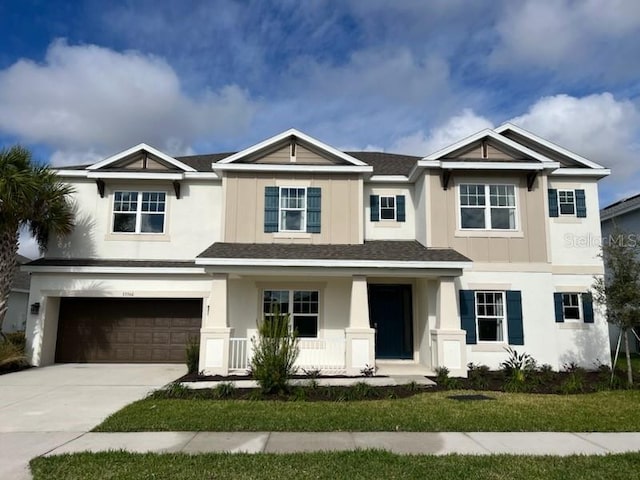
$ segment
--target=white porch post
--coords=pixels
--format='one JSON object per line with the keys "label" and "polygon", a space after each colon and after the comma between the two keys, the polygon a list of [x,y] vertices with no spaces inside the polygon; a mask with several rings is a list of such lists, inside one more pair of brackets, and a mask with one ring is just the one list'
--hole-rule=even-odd
{"label": "white porch post", "polygon": [[466,332],[460,328],[460,318],[454,280],[454,277],[441,277],[437,285],[436,306],[436,328],[431,331],[432,338],[433,368],[444,366],[448,368],[452,376],[467,377],[466,358]]}
{"label": "white porch post", "polygon": [[374,366],[375,362],[375,331],[370,327],[369,316],[367,281],[365,276],[356,275],[352,277],[352,283],[350,305],[349,327],[345,329],[346,345],[346,371],[347,375],[358,375],[365,366]]}
{"label": "white porch post", "polygon": [[203,324],[201,330],[199,369],[208,374],[214,374],[227,375],[229,370],[229,348],[231,332],[228,321],[228,274],[214,274],[212,278],[211,291],[207,308],[203,316]]}

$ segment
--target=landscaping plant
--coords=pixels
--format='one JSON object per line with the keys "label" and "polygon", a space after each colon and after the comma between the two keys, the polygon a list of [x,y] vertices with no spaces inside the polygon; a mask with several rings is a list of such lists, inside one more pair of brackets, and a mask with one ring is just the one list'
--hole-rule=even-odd
{"label": "landscaping plant", "polygon": [[526,391],[529,386],[528,383],[536,369],[536,363],[532,356],[526,353],[519,353],[510,347],[505,348],[509,356],[500,365],[505,375],[505,391],[516,392]]}
{"label": "landscaping plant", "polygon": [[290,330],[289,314],[282,314],[275,310],[258,324],[258,337],[251,339],[254,353],[251,362],[251,369],[252,375],[258,383],[263,393],[271,394],[284,392],[288,391],[290,378],[296,371],[294,365],[299,353],[298,339],[296,332]]}
{"label": "landscaping plant", "polygon": [[190,337],[187,342],[185,348],[186,366],[187,364],[188,374],[198,373],[199,358],[200,352],[200,342],[199,338],[195,337]]}

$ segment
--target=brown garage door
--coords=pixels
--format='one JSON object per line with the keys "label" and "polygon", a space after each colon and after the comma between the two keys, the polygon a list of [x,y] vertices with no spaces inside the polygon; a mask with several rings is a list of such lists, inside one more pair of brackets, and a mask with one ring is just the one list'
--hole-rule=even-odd
{"label": "brown garage door", "polygon": [[61,298],[59,316],[56,352],[56,362],[154,363],[174,362],[179,363],[185,361],[185,345],[189,337],[199,338],[202,313],[201,299],[127,299],[67,298]]}

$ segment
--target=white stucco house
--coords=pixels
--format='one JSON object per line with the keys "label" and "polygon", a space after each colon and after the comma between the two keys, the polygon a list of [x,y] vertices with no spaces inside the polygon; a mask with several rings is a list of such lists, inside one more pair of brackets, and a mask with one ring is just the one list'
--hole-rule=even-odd
{"label": "white stucco house", "polygon": [[344,152],[293,129],[237,152],[174,158],[143,143],[92,165],[58,169],[58,176],[76,189],[77,226],[72,236],[51,240],[46,256],[24,267],[32,276],[29,305],[39,304],[27,321],[29,352],[35,366],[61,362],[183,362],[185,341],[192,335],[201,341],[200,369],[213,375],[245,371],[257,322],[275,306],[291,314],[291,327],[301,336],[299,366],[356,374],[375,363],[383,371],[430,371],[445,365],[455,375],[465,375],[468,361],[496,367],[506,358],[505,347],[511,346],[557,368],[570,360],[591,368],[595,361],[610,363],[607,324],[593,307],[589,291],[594,276],[604,273],[597,245],[588,239],[601,235],[597,181],[610,173],[603,167],[508,123],[493,130],[486,129],[426,157],[370,152]]}

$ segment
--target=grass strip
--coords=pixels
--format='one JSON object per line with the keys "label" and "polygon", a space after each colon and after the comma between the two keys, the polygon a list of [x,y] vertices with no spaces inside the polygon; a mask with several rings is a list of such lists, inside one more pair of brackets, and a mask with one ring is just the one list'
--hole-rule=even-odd
{"label": "grass strip", "polygon": [[640,391],[610,391],[578,395],[552,395],[482,392],[493,400],[461,402],[448,398],[453,395],[476,394],[480,392],[451,391],[420,394],[407,398],[399,399],[335,402],[163,399],[145,399],[131,404],[112,415],[93,430],[101,432],[156,431],[406,431],[567,431],[590,432],[640,431],[640,418],[637,407],[640,403]]}
{"label": "grass strip", "polygon": [[599,456],[569,456],[565,457],[496,455],[490,456],[467,456],[459,455],[437,456],[418,455],[406,456],[373,449],[347,452],[329,452],[286,454],[202,454],[198,455],[176,454],[138,454],[122,452],[83,453],[37,458],[30,463],[34,480],[48,480],[53,478],[76,479],[171,479],[175,480],[198,479],[255,479],[306,478],[357,479],[383,478],[388,479],[435,478],[444,480],[465,478],[500,479],[556,479],[560,480],[623,479],[635,478],[640,468],[640,454],[636,453]]}

